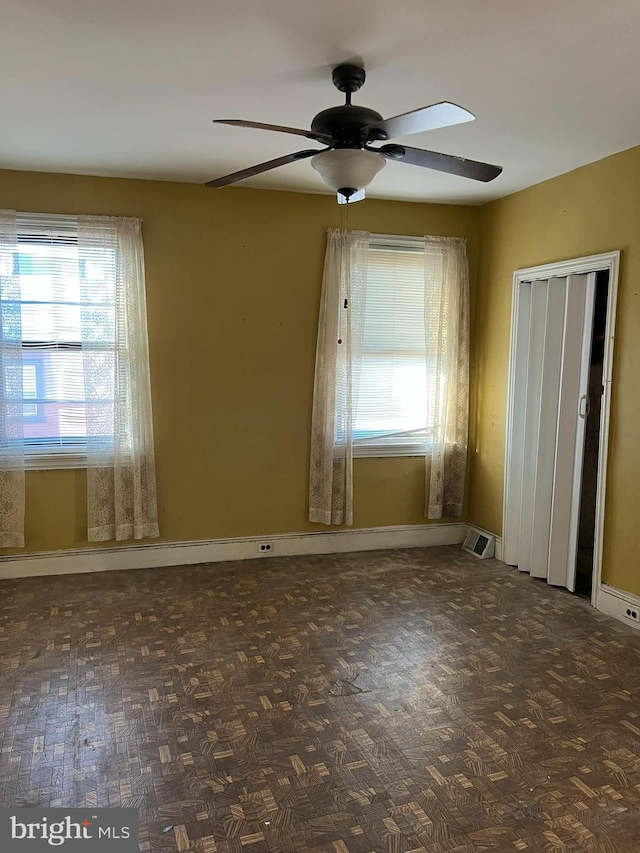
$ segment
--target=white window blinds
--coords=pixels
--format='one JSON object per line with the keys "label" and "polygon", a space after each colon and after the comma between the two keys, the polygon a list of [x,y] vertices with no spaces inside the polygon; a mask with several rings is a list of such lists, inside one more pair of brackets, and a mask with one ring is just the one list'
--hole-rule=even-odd
{"label": "white window blinds", "polygon": [[24,546],[24,467],[87,467],[87,536],[89,541],[123,540],[158,536],[152,415],[147,334],[143,244],[140,220],[126,217],[33,215],[3,209],[0,214],[0,482],[4,498],[0,511],[0,545]]}
{"label": "white window blinds", "polygon": [[425,329],[425,244],[423,239],[370,235],[363,348],[354,431],[354,450],[357,455],[367,455],[385,450],[383,455],[406,452],[423,453],[425,449],[427,414],[427,359]]}
{"label": "white window blinds", "polygon": [[423,455],[425,466],[425,515],[431,519],[462,514],[467,450],[468,410],[468,268],[464,238],[440,237],[399,237],[329,229],[324,271],[314,386],[310,475],[310,520],[328,524],[352,523],[352,456]]}
{"label": "white window blinds", "polygon": [[[107,246],[82,257],[78,245],[78,224],[75,218],[17,214],[18,240],[14,264],[19,283],[22,336],[24,438],[25,452],[38,466],[47,455],[47,467],[53,467],[57,458],[61,465],[85,464],[86,444],[86,386],[84,372],[90,351],[112,368],[115,331],[113,316],[116,252]],[[110,410],[112,402],[106,392],[101,405]],[[93,399],[92,406],[100,405],[100,401]]]}

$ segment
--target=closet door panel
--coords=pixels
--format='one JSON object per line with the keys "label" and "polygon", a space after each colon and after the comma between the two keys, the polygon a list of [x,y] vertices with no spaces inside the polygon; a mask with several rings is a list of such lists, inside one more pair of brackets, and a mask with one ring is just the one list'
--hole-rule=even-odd
{"label": "closet door panel", "polygon": [[533,502],[531,565],[531,576],[547,579],[548,574],[550,535],[558,418],[565,314],[565,299],[567,280],[563,278],[551,278],[548,284],[544,327],[538,331],[544,342],[543,350],[535,484]]}
{"label": "closet door panel", "polygon": [[544,346],[544,326],[546,318],[547,306],[548,281],[536,281],[532,283],[525,399],[523,447],[523,460],[521,494],[521,522],[517,567],[522,571],[530,572],[532,556],[534,499],[536,476]]}
{"label": "closet door panel", "polygon": [[507,565],[518,566],[519,545],[521,526],[521,498],[524,456],[523,457],[529,342],[530,316],[532,283],[523,281],[519,286],[518,299],[518,313],[515,324],[516,341],[512,353],[513,362],[512,367],[515,391],[509,418],[510,424],[509,457],[507,461],[507,479],[505,493],[505,534],[503,559]]}
{"label": "closet door panel", "polygon": [[588,382],[595,290],[595,272],[587,275],[570,275],[567,280],[564,329],[554,479],[550,534],[548,583],[565,587],[573,591],[575,587],[576,557],[581,479],[583,462]]}

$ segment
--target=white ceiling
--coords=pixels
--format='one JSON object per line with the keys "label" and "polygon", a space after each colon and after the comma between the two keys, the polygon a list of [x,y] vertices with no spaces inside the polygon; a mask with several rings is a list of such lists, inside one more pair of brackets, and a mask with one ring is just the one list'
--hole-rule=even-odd
{"label": "white ceiling", "polygon": [[[503,165],[503,174],[490,185],[390,162],[369,187],[369,197],[479,204],[639,144],[640,4],[637,0],[304,0],[3,0],[0,21],[0,168],[201,182],[315,144],[301,137],[211,124],[212,118],[239,118],[308,128],[315,112],[344,102],[331,83],[331,67],[343,61],[362,59],[369,78],[354,100],[388,117],[441,100],[454,101],[477,115],[476,122],[408,137],[407,144]],[[245,182],[249,186],[308,192],[328,191],[308,161],[292,164]]]}

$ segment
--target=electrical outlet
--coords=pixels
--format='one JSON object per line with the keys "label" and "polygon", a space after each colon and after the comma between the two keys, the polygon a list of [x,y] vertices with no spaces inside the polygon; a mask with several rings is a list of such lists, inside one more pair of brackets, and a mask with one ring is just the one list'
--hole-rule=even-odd
{"label": "electrical outlet", "polygon": [[627,607],[625,610],[625,614],[626,618],[630,619],[636,622],[640,622],[640,610],[634,607]]}
{"label": "electrical outlet", "polygon": [[272,543],[268,542],[258,542],[257,547],[258,553],[262,554],[271,553],[273,552],[273,547]]}

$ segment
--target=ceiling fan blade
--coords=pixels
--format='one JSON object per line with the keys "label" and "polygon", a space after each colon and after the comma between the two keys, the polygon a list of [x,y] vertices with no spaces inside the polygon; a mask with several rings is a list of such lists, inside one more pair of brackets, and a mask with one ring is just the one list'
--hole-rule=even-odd
{"label": "ceiling fan blade", "polygon": [[392,160],[461,176],[479,181],[488,182],[496,178],[502,171],[502,167],[451,155],[400,145],[393,144],[378,148],[371,147],[366,150],[375,151]]}
{"label": "ceiling fan blade", "polygon": [[205,186],[211,188],[220,188],[243,180],[286,164],[313,156],[320,152],[317,150],[303,150],[250,167],[207,182]]}
{"label": "ceiling fan blade", "polygon": [[[474,120],[475,116],[465,109],[449,102],[443,102],[428,106],[391,118],[376,122],[364,128],[370,138],[379,138],[390,139],[454,125]],[[377,137],[378,133],[385,135]]]}
{"label": "ceiling fan blade", "polygon": [[218,123],[235,126],[246,127],[299,135],[325,143],[332,143],[332,137],[327,134],[312,131],[265,123],[240,120],[213,120],[213,123]]}

